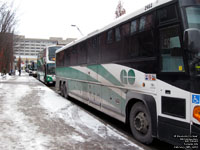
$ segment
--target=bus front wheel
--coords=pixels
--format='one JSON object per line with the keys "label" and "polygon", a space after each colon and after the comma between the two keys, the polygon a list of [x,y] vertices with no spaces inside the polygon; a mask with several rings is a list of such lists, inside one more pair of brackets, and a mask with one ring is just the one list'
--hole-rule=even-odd
{"label": "bus front wheel", "polygon": [[143,143],[148,144],[152,143],[153,139],[152,134],[152,127],[150,114],[144,104],[140,102],[138,102],[132,106],[130,113],[129,119],[130,123],[130,127],[133,135],[137,140]]}

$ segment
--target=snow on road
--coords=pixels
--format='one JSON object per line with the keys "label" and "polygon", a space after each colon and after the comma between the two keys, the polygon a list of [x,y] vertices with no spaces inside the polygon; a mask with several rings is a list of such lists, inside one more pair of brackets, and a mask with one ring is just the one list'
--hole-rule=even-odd
{"label": "snow on road", "polygon": [[117,150],[117,149],[124,150],[132,149],[136,150],[143,149],[131,141],[130,141],[121,133],[110,126],[101,122],[77,106],[59,95],[32,77],[27,76],[26,74],[22,74],[22,76],[9,77],[5,80],[0,79],[0,149],[7,150],[17,149],[18,150],[68,150],[92,150],[96,149]]}
{"label": "snow on road", "polygon": [[0,145],[0,149],[4,150],[19,149],[35,150],[36,149],[40,150],[44,149],[43,144],[43,143],[48,142],[48,138],[45,136],[37,132],[38,127],[36,126],[32,123],[28,121],[28,116],[24,115],[24,113],[20,111],[19,112],[19,108],[17,104],[21,102],[19,101],[27,96],[26,95],[30,94],[31,93],[31,89],[29,87],[26,83],[22,84],[12,84],[8,82],[13,82],[12,78],[8,78],[12,80],[10,80],[9,81],[7,77],[8,84],[5,80],[3,80],[4,84],[1,84],[0,95],[0,140],[1,144]]}

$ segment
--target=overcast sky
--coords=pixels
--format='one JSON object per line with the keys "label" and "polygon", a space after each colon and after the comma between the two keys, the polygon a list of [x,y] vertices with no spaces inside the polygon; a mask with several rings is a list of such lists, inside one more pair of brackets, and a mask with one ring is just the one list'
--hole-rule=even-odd
{"label": "overcast sky", "polygon": [[[97,29],[99,29],[112,22],[115,18],[115,11],[119,0],[0,0],[1,1],[14,1],[14,5],[17,9],[17,14],[19,22],[17,28],[17,34],[24,35],[28,38],[44,38],[48,39],[50,37],[60,37],[64,38],[75,37],[80,37],[81,35],[76,28],[71,26],[73,24],[77,25],[83,33],[85,35]],[[125,10],[126,8],[126,13],[130,13],[135,11],[150,3],[156,0],[122,0]]]}

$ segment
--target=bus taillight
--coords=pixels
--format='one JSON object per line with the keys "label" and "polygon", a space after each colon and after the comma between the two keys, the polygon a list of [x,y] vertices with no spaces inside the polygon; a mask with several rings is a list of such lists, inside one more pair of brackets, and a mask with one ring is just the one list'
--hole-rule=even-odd
{"label": "bus taillight", "polygon": [[197,107],[194,107],[193,113],[193,117],[199,121],[200,123],[200,106],[195,106]]}

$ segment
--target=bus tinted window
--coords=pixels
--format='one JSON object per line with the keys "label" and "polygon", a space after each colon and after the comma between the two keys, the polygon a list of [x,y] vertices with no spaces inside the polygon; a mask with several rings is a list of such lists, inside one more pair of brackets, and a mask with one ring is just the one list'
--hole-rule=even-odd
{"label": "bus tinted window", "polygon": [[176,6],[174,5],[170,6],[169,6],[165,8],[163,8],[158,11],[159,23],[164,23],[170,21],[176,20],[178,18],[176,8]]}
{"label": "bus tinted window", "polygon": [[107,33],[107,43],[112,43],[113,41],[113,30],[109,30]]}
{"label": "bus tinted window", "polygon": [[[142,57],[151,57],[155,55],[154,51],[153,40],[153,35],[150,29],[149,31],[141,32],[138,38],[139,40],[138,39],[139,45],[139,55]],[[137,53],[137,50],[136,51]]]}
{"label": "bus tinted window", "polygon": [[117,42],[121,40],[121,36],[120,29],[118,26],[116,29],[115,27],[115,39]]}
{"label": "bus tinted window", "polygon": [[98,54],[98,38],[96,37],[93,38],[88,40],[87,43],[87,62],[90,64],[96,64],[98,60],[99,55]]}
{"label": "bus tinted window", "polygon": [[135,33],[137,30],[137,21],[135,20],[131,22],[131,34]]}
{"label": "bus tinted window", "polygon": [[122,36],[129,36],[130,32],[130,23],[129,23],[122,25]]}
{"label": "bus tinted window", "polygon": [[83,64],[87,63],[87,53],[86,44],[85,43],[81,43],[79,46],[78,51],[78,62],[79,64]]}
{"label": "bus tinted window", "polygon": [[140,25],[139,30],[142,31],[144,30],[145,26],[145,18],[147,17],[144,16],[140,18]]}
{"label": "bus tinted window", "polygon": [[92,40],[92,46],[93,48],[97,48],[98,41],[97,37],[94,37]]}
{"label": "bus tinted window", "polygon": [[77,54],[77,49],[74,47],[70,52],[70,65],[75,66],[73,65],[77,65],[78,61],[76,60],[78,59]]}
{"label": "bus tinted window", "polygon": [[200,18],[199,20],[200,16],[200,7],[187,7],[186,10],[188,24],[189,28],[196,28],[200,29]]}
{"label": "bus tinted window", "polygon": [[140,19],[140,23],[139,30],[142,31],[146,30],[150,30],[153,24],[153,16],[154,15],[150,14],[149,15],[141,17]]}
{"label": "bus tinted window", "polygon": [[64,64],[63,65],[64,61],[63,63],[64,55],[64,51],[57,53],[56,58],[56,65],[60,67],[62,67]]}
{"label": "bus tinted window", "polygon": [[64,53],[64,66],[70,66],[70,51],[69,50],[65,50]]}

